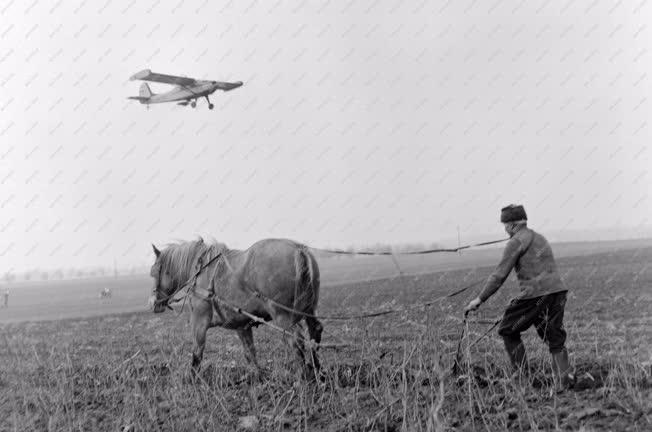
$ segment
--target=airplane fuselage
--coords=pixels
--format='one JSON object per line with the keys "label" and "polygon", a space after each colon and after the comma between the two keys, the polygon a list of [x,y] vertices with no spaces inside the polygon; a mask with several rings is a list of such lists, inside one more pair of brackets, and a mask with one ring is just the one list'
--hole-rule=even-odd
{"label": "airplane fuselage", "polygon": [[154,95],[144,102],[148,104],[161,103],[179,101],[188,101],[207,96],[215,92],[220,87],[206,80],[205,82],[201,82],[197,85],[189,87],[178,86],[168,92]]}

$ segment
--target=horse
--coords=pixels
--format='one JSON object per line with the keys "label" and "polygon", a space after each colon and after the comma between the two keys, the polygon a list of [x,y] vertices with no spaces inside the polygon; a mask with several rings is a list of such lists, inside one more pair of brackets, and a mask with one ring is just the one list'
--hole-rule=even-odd
{"label": "horse", "polygon": [[[319,372],[320,366],[317,353],[323,327],[315,315],[319,296],[320,274],[316,259],[306,246],[289,239],[265,239],[255,243],[245,250],[234,250],[221,243],[215,242],[208,243],[201,239],[193,241],[184,241],[169,245],[161,251],[152,244],[155,260],[149,273],[155,280],[153,292],[149,301],[154,313],[160,313],[169,308],[170,299],[188,285],[188,296],[191,312],[191,329],[193,341],[191,371],[194,377],[199,370],[204,351],[207,330],[215,326],[236,331],[242,344],[246,362],[260,372],[254,344],[252,328],[263,322],[272,321],[272,325],[283,331],[285,342],[295,347],[296,357],[306,376]],[[301,320],[305,321],[311,343],[310,356],[306,363]]]}

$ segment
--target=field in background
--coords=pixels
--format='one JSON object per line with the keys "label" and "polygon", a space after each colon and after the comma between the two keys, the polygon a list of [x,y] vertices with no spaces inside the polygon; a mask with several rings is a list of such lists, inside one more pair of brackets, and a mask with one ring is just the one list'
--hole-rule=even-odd
{"label": "field in background", "polygon": [[[476,345],[469,345],[487,330],[486,324],[470,323],[463,343],[464,373],[456,377],[449,373],[461,328],[461,307],[473,296],[470,292],[425,309],[418,309],[368,320],[325,321],[325,343],[344,343],[348,346],[321,350],[325,381],[313,384],[297,379],[287,366],[292,356],[277,334],[264,327],[254,331],[260,360],[268,372],[258,380],[247,374],[239,341],[234,333],[219,329],[210,330],[200,381],[188,380],[190,338],[186,316],[138,312],[93,318],[0,325],[3,348],[0,355],[0,430],[195,431],[244,430],[244,418],[258,430],[360,431],[485,430],[652,430],[652,314],[652,245],[618,249],[612,246],[595,255],[568,256],[557,246],[560,269],[571,290],[567,306],[566,323],[571,360],[580,377],[580,391],[557,395],[550,392],[549,355],[532,330],[527,331],[525,342],[534,371],[533,385],[519,387],[510,380],[502,345],[495,331]],[[460,257],[448,256],[447,270],[437,273],[328,285],[322,291],[320,314],[356,312],[406,306],[437,297],[470,281],[486,277],[492,268],[480,265],[487,260],[494,264],[498,250],[485,250],[475,255],[476,269],[461,269],[452,261]],[[478,318],[495,319],[516,288],[512,278],[481,310]],[[360,265],[366,259],[324,261],[327,276],[340,272],[341,281],[358,273],[368,279],[381,276],[361,272],[341,276],[341,270]],[[418,269],[420,264],[412,261],[404,267]],[[394,276],[391,260],[384,270]]]}
{"label": "field in background", "polygon": [[[106,314],[141,311],[145,310],[147,299],[152,288],[153,281],[148,275],[132,277],[84,279],[63,281],[51,281],[25,282],[11,285],[10,309],[0,309],[0,322],[15,322],[29,320],[48,320],[68,318],[97,316]],[[336,256],[329,258],[318,258],[322,277],[322,287],[346,283],[396,277],[400,272],[390,257],[384,256]],[[456,269],[467,269],[496,265],[503,249],[499,247],[486,247],[464,251],[460,254],[454,253],[442,253],[427,255],[397,256],[400,269],[405,274],[423,274]],[[639,247],[652,246],[652,240],[640,240],[567,243],[553,244],[554,253],[558,258],[596,253],[606,251],[612,252]],[[112,291],[112,297],[107,299],[98,298],[100,291],[106,287]]]}

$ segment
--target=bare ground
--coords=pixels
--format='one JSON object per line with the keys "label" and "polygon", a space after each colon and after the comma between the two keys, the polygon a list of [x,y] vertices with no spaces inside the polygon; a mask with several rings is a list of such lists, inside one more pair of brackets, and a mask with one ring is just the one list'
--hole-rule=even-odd
{"label": "bare ground", "polygon": [[[525,339],[533,369],[532,383],[520,386],[510,380],[501,342],[494,331],[475,345],[469,346],[488,329],[488,325],[470,321],[463,344],[463,373],[451,374],[452,361],[462,328],[461,307],[474,293],[474,289],[431,306],[367,320],[325,321],[324,343],[347,343],[345,347],[322,349],[323,381],[309,382],[299,379],[290,364],[291,353],[276,333],[264,328],[255,331],[258,353],[268,372],[257,378],[246,368],[236,334],[218,328],[210,332],[200,380],[192,381],[188,375],[190,340],[186,315],[131,313],[92,318],[2,325],[0,334],[0,430],[188,431],[193,430],[491,430],[652,430],[652,247],[561,259],[559,263],[570,291],[566,317],[571,358],[580,378],[579,390],[558,395],[551,391],[549,355],[532,330]],[[420,304],[486,276],[491,269],[479,268],[324,287],[319,313],[351,313]],[[477,319],[489,321],[497,317],[515,289],[511,280],[481,311]]]}

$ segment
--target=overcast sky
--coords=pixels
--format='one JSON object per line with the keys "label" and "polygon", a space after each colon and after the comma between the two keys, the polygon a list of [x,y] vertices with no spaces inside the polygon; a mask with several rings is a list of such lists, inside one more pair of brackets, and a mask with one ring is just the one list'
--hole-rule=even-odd
{"label": "overcast sky", "polygon": [[[434,1],[289,2],[196,0],[125,2],[10,0],[0,6],[0,260],[2,271],[118,263],[151,263],[150,245],[207,234],[241,249],[264,237],[289,237],[317,246],[365,245],[376,242],[431,241],[454,238],[459,224],[464,240],[504,236],[498,220],[500,207],[513,202],[524,203],[533,227],[542,232],[589,228],[648,226],[652,224],[650,122],[652,6],[644,1]],[[196,109],[168,104],[147,108],[125,98],[137,94],[140,83],[127,78],[142,69],[206,79],[244,81],[244,86],[229,93],[215,93],[213,112],[200,100]],[[152,84],[153,92],[164,92],[168,86]]]}

